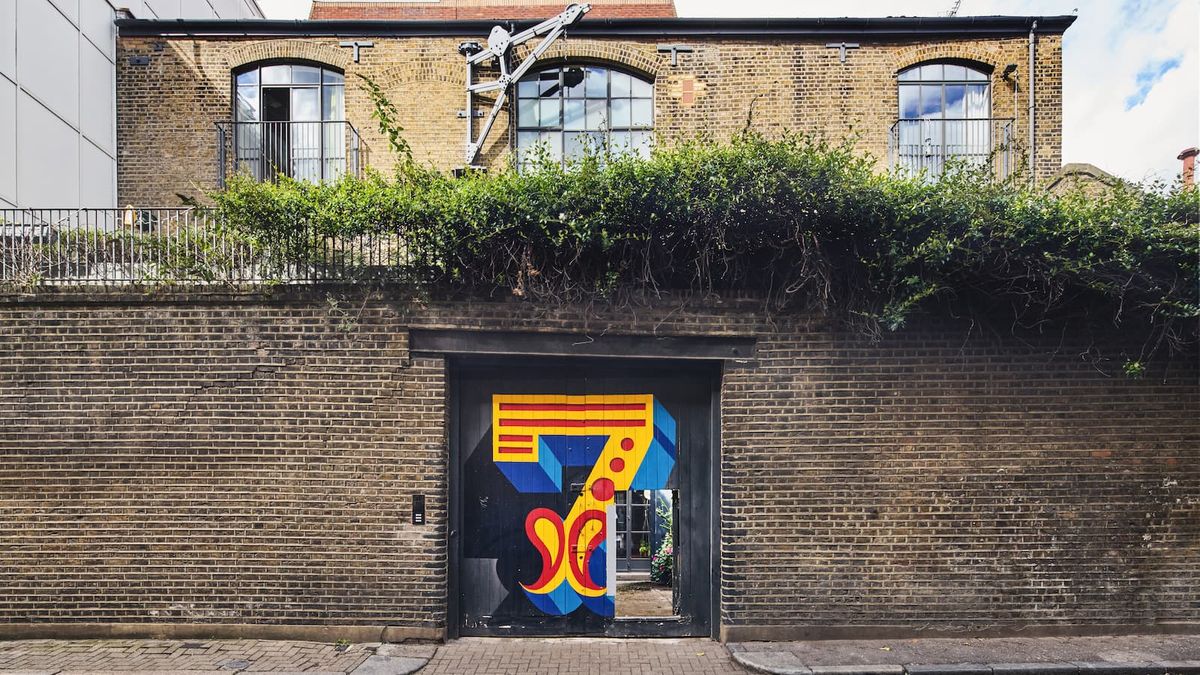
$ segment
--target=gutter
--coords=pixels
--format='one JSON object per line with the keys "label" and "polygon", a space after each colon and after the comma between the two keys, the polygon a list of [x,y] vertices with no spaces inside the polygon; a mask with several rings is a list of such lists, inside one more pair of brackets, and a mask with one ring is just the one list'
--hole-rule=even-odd
{"label": "gutter", "polygon": [[[887,40],[939,37],[948,39],[1022,36],[1027,32],[1031,16],[972,16],[968,17],[916,17],[735,19],[685,18],[621,18],[587,19],[570,29],[574,36],[644,38],[702,37],[723,38],[849,38]],[[465,37],[485,35],[498,23],[510,25],[514,31],[534,26],[537,21],[473,20],[434,21],[346,20],[161,20],[119,19],[115,22],[121,36],[253,37],[276,36],[301,37],[426,37],[444,36]],[[1077,17],[1062,15],[1035,18],[1034,27],[1044,33],[1060,34],[1070,27]]]}
{"label": "gutter", "polygon": [[1035,99],[1036,77],[1035,62],[1036,52],[1038,20],[1034,19],[1031,25],[1028,36],[1029,69],[1028,74],[1028,148],[1029,155],[1028,164],[1030,186],[1035,183],[1035,158],[1036,152],[1035,141],[1036,103]]}

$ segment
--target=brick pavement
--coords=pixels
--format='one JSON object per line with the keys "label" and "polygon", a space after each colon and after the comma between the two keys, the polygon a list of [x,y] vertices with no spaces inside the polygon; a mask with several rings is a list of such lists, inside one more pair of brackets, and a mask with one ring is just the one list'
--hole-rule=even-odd
{"label": "brick pavement", "polygon": [[441,646],[429,664],[419,672],[423,675],[498,675],[512,673],[523,675],[566,675],[603,673],[607,675],[644,675],[648,673],[690,675],[740,674],[747,672],[734,663],[726,649],[721,644],[705,639],[639,639],[557,638],[553,639],[463,638]]}
{"label": "brick pavement", "polygon": [[208,673],[259,672],[349,673],[374,653],[374,645],[353,644],[340,646],[327,643],[256,640],[131,640],[23,640],[0,642],[0,674],[20,672],[67,675],[76,673],[135,672]]}

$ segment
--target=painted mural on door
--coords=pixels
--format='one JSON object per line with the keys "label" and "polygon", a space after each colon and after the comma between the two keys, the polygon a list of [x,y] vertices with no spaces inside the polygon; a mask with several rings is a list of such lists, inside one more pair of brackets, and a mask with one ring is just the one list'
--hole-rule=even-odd
{"label": "painted mural on door", "polygon": [[[547,615],[564,616],[582,607],[601,618],[615,616],[615,494],[627,490],[658,490],[666,487],[676,460],[676,421],[653,395],[555,395],[497,394],[492,396],[492,461],[518,493],[566,495],[566,514],[542,505],[511,516],[511,527],[523,529],[529,545],[541,558],[541,572],[532,583],[518,583],[524,594],[536,608]],[[588,468],[585,481],[573,485],[564,478],[570,468]]]}

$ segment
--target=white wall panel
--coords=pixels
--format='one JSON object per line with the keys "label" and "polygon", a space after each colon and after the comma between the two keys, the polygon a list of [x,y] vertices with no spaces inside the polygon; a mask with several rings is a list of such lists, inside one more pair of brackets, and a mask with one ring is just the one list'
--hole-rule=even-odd
{"label": "white wall panel", "polygon": [[71,125],[77,125],[78,107],[79,31],[46,0],[27,0],[20,4],[18,15],[18,81],[21,87],[35,96]]}
{"label": "white wall panel", "polygon": [[0,74],[14,80],[16,75],[17,3],[4,1],[0,3]]}
{"label": "white wall panel", "polygon": [[11,203],[16,200],[16,165],[17,161],[16,144],[17,127],[16,122],[16,86],[7,80],[0,77],[0,198]]}
{"label": "white wall panel", "polygon": [[80,131],[98,146],[104,149],[110,154],[115,155],[113,144],[114,116],[114,85],[115,69],[112,63],[84,39],[80,48]]}
{"label": "white wall panel", "polygon": [[79,22],[79,0],[47,0],[58,8],[63,15],[74,25],[78,26]]}
{"label": "white wall panel", "polygon": [[172,19],[181,18],[180,7],[180,0],[146,0],[146,3],[159,19]]}
{"label": "white wall panel", "polygon": [[112,157],[90,143],[84,138],[80,138],[79,147],[80,160],[78,181],[80,206],[87,208],[116,208],[115,179],[115,164]]}
{"label": "white wall panel", "polygon": [[114,22],[115,14],[112,8],[106,0],[81,0],[81,13],[80,28],[87,38],[110,60],[115,59],[115,40],[116,34]]}
{"label": "white wall panel", "polygon": [[52,208],[70,207],[78,204],[79,136],[75,131],[38,102],[22,92],[18,92],[17,116],[20,129],[17,140],[17,159],[18,201],[21,207]]}

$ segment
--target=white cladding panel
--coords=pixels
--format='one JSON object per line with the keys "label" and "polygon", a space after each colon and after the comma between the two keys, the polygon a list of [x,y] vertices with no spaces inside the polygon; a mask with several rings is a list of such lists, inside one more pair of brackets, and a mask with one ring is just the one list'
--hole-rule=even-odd
{"label": "white cladding panel", "polygon": [[96,145],[115,157],[113,133],[115,128],[114,112],[115,108],[114,93],[114,68],[112,62],[85,40],[81,46],[80,57],[80,131]]}
{"label": "white cladding panel", "polygon": [[79,23],[79,0],[48,0],[53,3],[70,22],[77,26]]}
{"label": "white cladding panel", "polygon": [[112,206],[116,203],[115,164],[113,158],[92,144],[86,138],[80,138],[79,145],[80,160],[78,181],[80,206],[87,208],[103,208]]}
{"label": "white cladding panel", "polygon": [[18,6],[18,54],[17,58],[18,84],[74,127],[78,118],[79,72],[79,32],[48,0],[27,0]]}
{"label": "white cladding panel", "polygon": [[19,127],[17,159],[18,201],[20,206],[34,208],[68,208],[78,205],[79,136],[73,129],[24,92],[19,92],[17,110]]}
{"label": "white cladding panel", "polygon": [[17,2],[0,2],[0,76],[4,76],[14,81],[16,77],[16,45],[17,27],[16,22]]}
{"label": "white cladding panel", "polygon": [[0,198],[12,205],[16,199],[16,168],[17,164],[16,149],[16,85],[4,78],[0,77]]}
{"label": "white cladding panel", "polygon": [[116,31],[114,22],[115,12],[106,0],[81,0],[81,30],[88,40],[96,47],[110,60],[115,59],[115,43]]}

